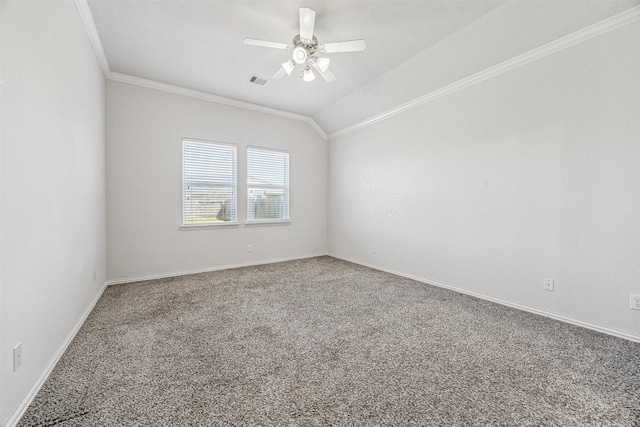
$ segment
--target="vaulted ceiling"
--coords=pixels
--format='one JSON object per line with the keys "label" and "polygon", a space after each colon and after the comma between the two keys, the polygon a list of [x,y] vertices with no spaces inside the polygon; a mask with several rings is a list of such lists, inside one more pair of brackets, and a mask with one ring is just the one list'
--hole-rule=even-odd
{"label": "vaulted ceiling", "polygon": [[[546,44],[638,5],[638,0],[372,0],[202,0],[88,0],[89,9],[110,73],[144,79],[312,118],[328,134],[333,133],[456,81]],[[330,84],[319,78],[309,83],[303,82],[296,73],[279,80],[270,80],[263,87],[249,81],[253,75],[269,79],[291,55],[289,51],[244,45],[243,38],[253,38],[288,44],[299,31],[298,10],[301,6],[316,10],[315,34],[321,43],[365,38],[368,47],[362,52],[330,54],[331,68],[338,79]]]}

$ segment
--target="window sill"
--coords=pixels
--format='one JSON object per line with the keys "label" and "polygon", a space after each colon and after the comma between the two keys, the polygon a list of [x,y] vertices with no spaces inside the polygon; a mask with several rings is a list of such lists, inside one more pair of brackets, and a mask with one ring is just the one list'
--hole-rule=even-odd
{"label": "window sill", "polygon": [[292,222],[289,220],[258,220],[256,221],[249,221],[245,222],[245,227],[273,226],[277,226],[290,225]]}
{"label": "window sill", "polygon": [[238,228],[240,223],[234,222],[226,222],[224,223],[219,223],[197,224],[183,225],[179,226],[179,230],[184,231],[189,230],[187,231],[196,230],[210,229],[227,228]]}

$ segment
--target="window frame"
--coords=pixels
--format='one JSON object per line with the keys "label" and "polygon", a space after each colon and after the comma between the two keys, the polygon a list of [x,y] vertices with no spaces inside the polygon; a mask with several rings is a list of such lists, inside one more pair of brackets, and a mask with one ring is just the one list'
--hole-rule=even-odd
{"label": "window frame", "polygon": [[[245,157],[246,165],[246,201],[246,219],[245,226],[267,226],[286,225],[291,224],[291,202],[290,179],[290,152],[287,150],[268,147],[250,145],[246,147],[246,153]],[[250,194],[249,169],[249,154],[251,150],[286,154],[286,170],[285,185],[281,187],[279,185],[273,188],[282,188],[286,196],[286,218],[249,219]]]}
{"label": "window frame", "polygon": [[[181,176],[182,196],[181,206],[182,208],[181,217],[182,215],[180,230],[211,229],[229,227],[239,227],[238,216],[238,148],[237,144],[229,143],[220,141],[204,140],[195,138],[183,137],[181,141],[182,172]],[[233,181],[231,185],[232,194],[235,205],[235,217],[228,221],[193,223],[187,223],[186,194],[186,187],[185,165],[185,143],[206,144],[214,146],[233,148],[232,170],[231,174]]]}

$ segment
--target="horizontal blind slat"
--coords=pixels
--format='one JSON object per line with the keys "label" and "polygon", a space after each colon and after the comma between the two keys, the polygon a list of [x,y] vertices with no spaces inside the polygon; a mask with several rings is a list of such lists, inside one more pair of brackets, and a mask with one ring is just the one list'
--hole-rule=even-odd
{"label": "horizontal blind slat", "polygon": [[289,152],[249,147],[247,151],[247,220],[289,219]]}
{"label": "horizontal blind slat", "polygon": [[206,224],[233,221],[237,221],[237,209],[236,172],[237,168],[236,159],[237,150],[235,145],[183,140],[183,224]]}

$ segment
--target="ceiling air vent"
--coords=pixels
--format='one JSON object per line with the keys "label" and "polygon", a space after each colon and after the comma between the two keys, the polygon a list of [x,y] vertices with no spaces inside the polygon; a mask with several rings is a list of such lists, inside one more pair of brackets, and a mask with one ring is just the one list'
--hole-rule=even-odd
{"label": "ceiling air vent", "polygon": [[249,81],[252,83],[263,86],[268,82],[268,80],[256,76],[252,76]]}

